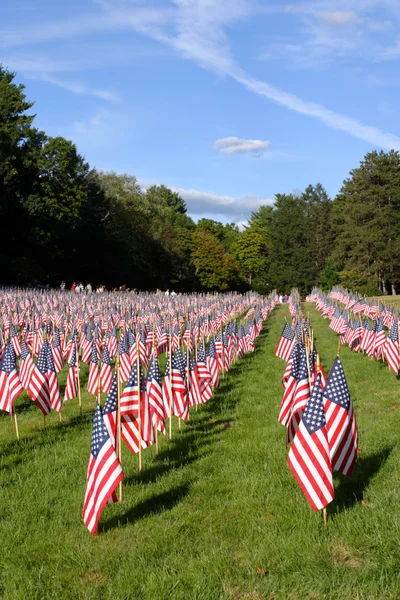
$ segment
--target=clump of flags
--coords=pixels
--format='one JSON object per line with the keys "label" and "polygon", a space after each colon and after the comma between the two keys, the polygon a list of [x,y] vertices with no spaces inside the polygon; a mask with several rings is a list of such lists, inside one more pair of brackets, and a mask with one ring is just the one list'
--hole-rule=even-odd
{"label": "clump of flags", "polygon": [[316,511],[323,509],[334,499],[333,474],[334,470],[348,476],[352,475],[358,452],[358,435],[354,410],[341,361],[338,355],[327,378],[324,374],[314,342],[309,320],[304,318],[301,312],[300,299],[297,290],[292,290],[289,300],[289,306],[292,317],[292,325],[286,323],[276,347],[275,354],[287,362],[282,382],[284,390],[278,419],[287,429],[287,444],[291,444],[287,460],[289,466],[312,508]]}
{"label": "clump of flags", "polygon": [[360,352],[376,360],[386,360],[391,371],[398,375],[400,367],[400,356],[399,333],[400,323],[399,314],[392,306],[388,307],[374,300],[370,300],[336,286],[327,295],[315,287],[305,301],[315,303],[322,316],[330,320],[330,328],[338,334],[341,344],[347,344],[352,351]]}
{"label": "clump of flags", "polygon": [[[158,447],[158,434],[172,436],[172,416],[184,421],[189,419],[190,411],[207,402],[233,364],[247,352],[255,352],[255,341],[261,331],[263,323],[278,302],[276,291],[265,298],[253,292],[242,295],[234,293],[216,295],[204,294],[179,295],[174,297],[147,293],[123,294],[113,293],[93,294],[88,296],[57,292],[39,292],[19,290],[0,290],[0,408],[13,415],[18,436],[15,400],[25,388],[45,417],[52,409],[61,415],[63,404],[77,398],[81,408],[80,364],[84,361],[89,367],[87,390],[96,398],[96,402],[83,515],[84,523],[92,534],[96,532],[100,516],[105,504],[117,501],[116,489],[122,482],[121,447],[122,441],[133,454],[138,454],[140,471],[142,451],[154,444]],[[57,376],[64,367],[68,369],[63,399]],[[159,356],[164,353],[166,357],[164,377],[160,373]],[[102,407],[102,394],[108,394]]]}

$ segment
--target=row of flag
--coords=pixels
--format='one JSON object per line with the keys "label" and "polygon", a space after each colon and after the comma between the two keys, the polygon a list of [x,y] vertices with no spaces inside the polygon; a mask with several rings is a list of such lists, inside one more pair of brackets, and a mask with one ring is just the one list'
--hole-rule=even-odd
{"label": "row of flag", "polygon": [[340,288],[335,288],[325,295],[320,289],[314,288],[306,300],[315,303],[322,316],[330,320],[329,327],[340,335],[340,344],[347,344],[351,350],[363,353],[377,360],[385,360],[393,373],[398,374],[400,367],[399,329],[400,325],[399,314],[391,307],[387,307],[375,301],[369,302],[355,294]]}
{"label": "row of flag", "polygon": [[[80,404],[80,362],[88,363],[89,369],[87,390],[97,396],[99,375],[102,392],[107,394],[111,389],[113,364],[118,356],[121,382],[126,383],[124,398],[132,394],[141,369],[149,371],[151,358],[155,361],[162,352],[172,357],[167,366],[166,379],[174,377],[183,362],[187,363],[189,376],[193,381],[189,401],[196,404],[209,393],[204,373],[209,372],[214,386],[218,384],[219,372],[228,370],[233,358],[253,349],[258,326],[266,311],[264,299],[256,294],[229,294],[217,296],[193,295],[171,299],[155,294],[133,294],[128,297],[120,294],[104,294],[92,298],[54,292],[41,293],[19,290],[4,290],[0,295],[0,409],[12,413],[16,398],[26,389],[45,417],[52,409],[60,413],[64,402],[78,397]],[[57,376],[64,366],[68,366],[67,383],[62,397]],[[244,315],[243,323],[238,327],[236,315]],[[190,355],[186,360],[181,355],[185,352]],[[270,296],[276,303],[276,293]]]}
{"label": "row of flag", "polygon": [[[154,432],[166,433],[166,419],[175,415],[184,420],[188,419],[190,407],[206,402],[212,397],[214,388],[219,386],[219,379],[221,371],[229,370],[231,364],[243,354],[233,329],[227,324],[225,330],[228,340],[226,357],[221,361],[213,337],[209,341],[208,353],[206,357],[204,344],[197,347],[197,353],[192,353],[188,347],[183,354],[179,346],[175,352],[170,343],[165,376],[162,383],[156,352],[151,355],[146,378],[143,374],[145,368],[140,359],[140,353],[136,353],[136,362],[132,367],[125,390],[121,393],[121,361],[117,361],[116,370],[104,405],[101,409],[100,400],[96,403],[83,511],[82,516],[84,523],[92,535],[96,533],[101,514],[106,504],[117,501],[116,489],[121,483],[124,476],[121,464],[121,438],[132,452],[137,453],[154,443]],[[277,301],[277,297],[274,293],[261,305],[251,345],[247,350],[255,351],[254,340],[260,334],[263,322],[273,309]],[[100,399],[101,382],[99,374],[98,399]],[[223,343],[219,348],[224,348]]]}
{"label": "row of flag", "polygon": [[287,459],[288,465],[312,508],[317,511],[325,508],[334,499],[333,474],[334,470],[348,476],[352,475],[358,452],[358,435],[354,410],[341,361],[338,355],[327,378],[323,369],[313,339],[313,333],[310,327],[309,319],[305,319],[301,312],[300,299],[297,290],[292,290],[289,300],[289,307],[292,317],[291,326],[286,322],[274,354],[287,362],[282,381],[284,390],[278,420],[287,429],[286,440],[290,447]]}

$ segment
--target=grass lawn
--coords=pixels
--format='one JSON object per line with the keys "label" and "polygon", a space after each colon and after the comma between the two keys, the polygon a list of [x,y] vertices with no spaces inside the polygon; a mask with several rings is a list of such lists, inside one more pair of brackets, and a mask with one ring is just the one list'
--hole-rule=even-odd
{"label": "grass lawn", "polygon": [[375,299],[376,300],[387,306],[393,306],[396,310],[400,310],[400,295],[392,296],[394,295],[388,295],[384,296],[378,296],[373,298],[369,298],[369,300]]}
{"label": "grass lawn", "polygon": [[[212,400],[192,415],[179,433],[175,422],[172,441],[162,440],[157,458],[153,447],[143,452],[143,474],[137,475],[137,459],[123,448],[123,505],[106,506],[100,521],[99,535],[92,539],[81,520],[94,402],[87,394],[83,395],[84,412],[80,418],[76,400],[66,405],[61,425],[54,413],[43,430],[41,412],[24,396],[16,400],[21,441],[16,443],[9,416],[0,416],[0,597],[6,599],[215,600],[400,599],[400,455],[399,451],[400,411],[399,383],[387,367],[343,348],[341,356],[359,422],[360,454],[352,479],[335,476],[336,499],[328,508],[328,525],[324,528],[322,515],[312,511],[286,464],[285,430],[277,421],[282,389],[280,381],[285,363],[272,355],[288,312],[284,305],[275,309],[257,343],[257,352],[237,362]],[[312,306],[307,304],[323,366],[328,370],[333,363],[338,338]]]}

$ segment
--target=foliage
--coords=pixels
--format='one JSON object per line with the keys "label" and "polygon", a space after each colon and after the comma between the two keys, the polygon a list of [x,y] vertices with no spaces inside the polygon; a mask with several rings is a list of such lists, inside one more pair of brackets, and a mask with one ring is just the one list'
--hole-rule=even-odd
{"label": "foliage", "polygon": [[197,230],[193,236],[193,248],[192,257],[193,263],[196,269],[196,273],[202,286],[207,289],[212,290],[227,290],[237,280],[238,268],[232,256],[224,251],[222,244],[210,232],[203,230]]}
{"label": "foliage", "polygon": [[204,217],[196,223],[187,215],[186,203],[179,193],[163,185],[154,185],[143,191],[134,175],[98,172],[89,166],[73,143],[61,137],[50,138],[34,127],[33,103],[26,98],[23,85],[14,84],[15,75],[0,66],[0,234],[2,241],[0,252],[1,270],[0,283],[25,285],[39,282],[57,285],[63,278],[68,284],[77,279],[111,287],[123,285],[144,289],[174,288],[178,291],[242,289],[253,288],[264,294],[275,288],[287,294],[294,285],[305,295],[316,283],[326,289],[339,282],[354,290],[377,290],[395,293],[400,281],[400,154],[396,152],[370,152],[344,183],[333,203],[321,184],[310,185],[300,194],[276,194],[273,206],[265,205],[254,211],[242,233],[235,223],[223,223]]}

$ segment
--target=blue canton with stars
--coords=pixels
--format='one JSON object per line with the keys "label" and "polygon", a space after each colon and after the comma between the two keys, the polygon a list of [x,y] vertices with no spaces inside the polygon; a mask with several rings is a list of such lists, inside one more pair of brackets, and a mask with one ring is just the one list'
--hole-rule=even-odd
{"label": "blue canton with stars", "polygon": [[344,373],[340,359],[337,356],[330,373],[323,394],[324,398],[341,406],[345,409],[349,411],[350,401],[350,397]]}
{"label": "blue canton with stars", "polygon": [[114,374],[112,382],[103,410],[104,415],[117,411],[117,376]]}
{"label": "blue canton with stars", "polygon": [[155,358],[154,356],[152,357],[147,377],[147,381],[152,382],[150,381],[155,380],[157,384],[161,387],[161,377],[158,362]]}
{"label": "blue canton with stars", "polygon": [[314,433],[326,425],[323,403],[323,393],[321,389],[321,374],[319,374],[313,389],[302,419],[305,426],[309,434]]}
{"label": "blue canton with stars", "polygon": [[104,423],[102,412],[98,403],[96,407],[94,418],[91,446],[91,452],[92,456],[96,459],[102,448],[109,438],[108,432]]}

